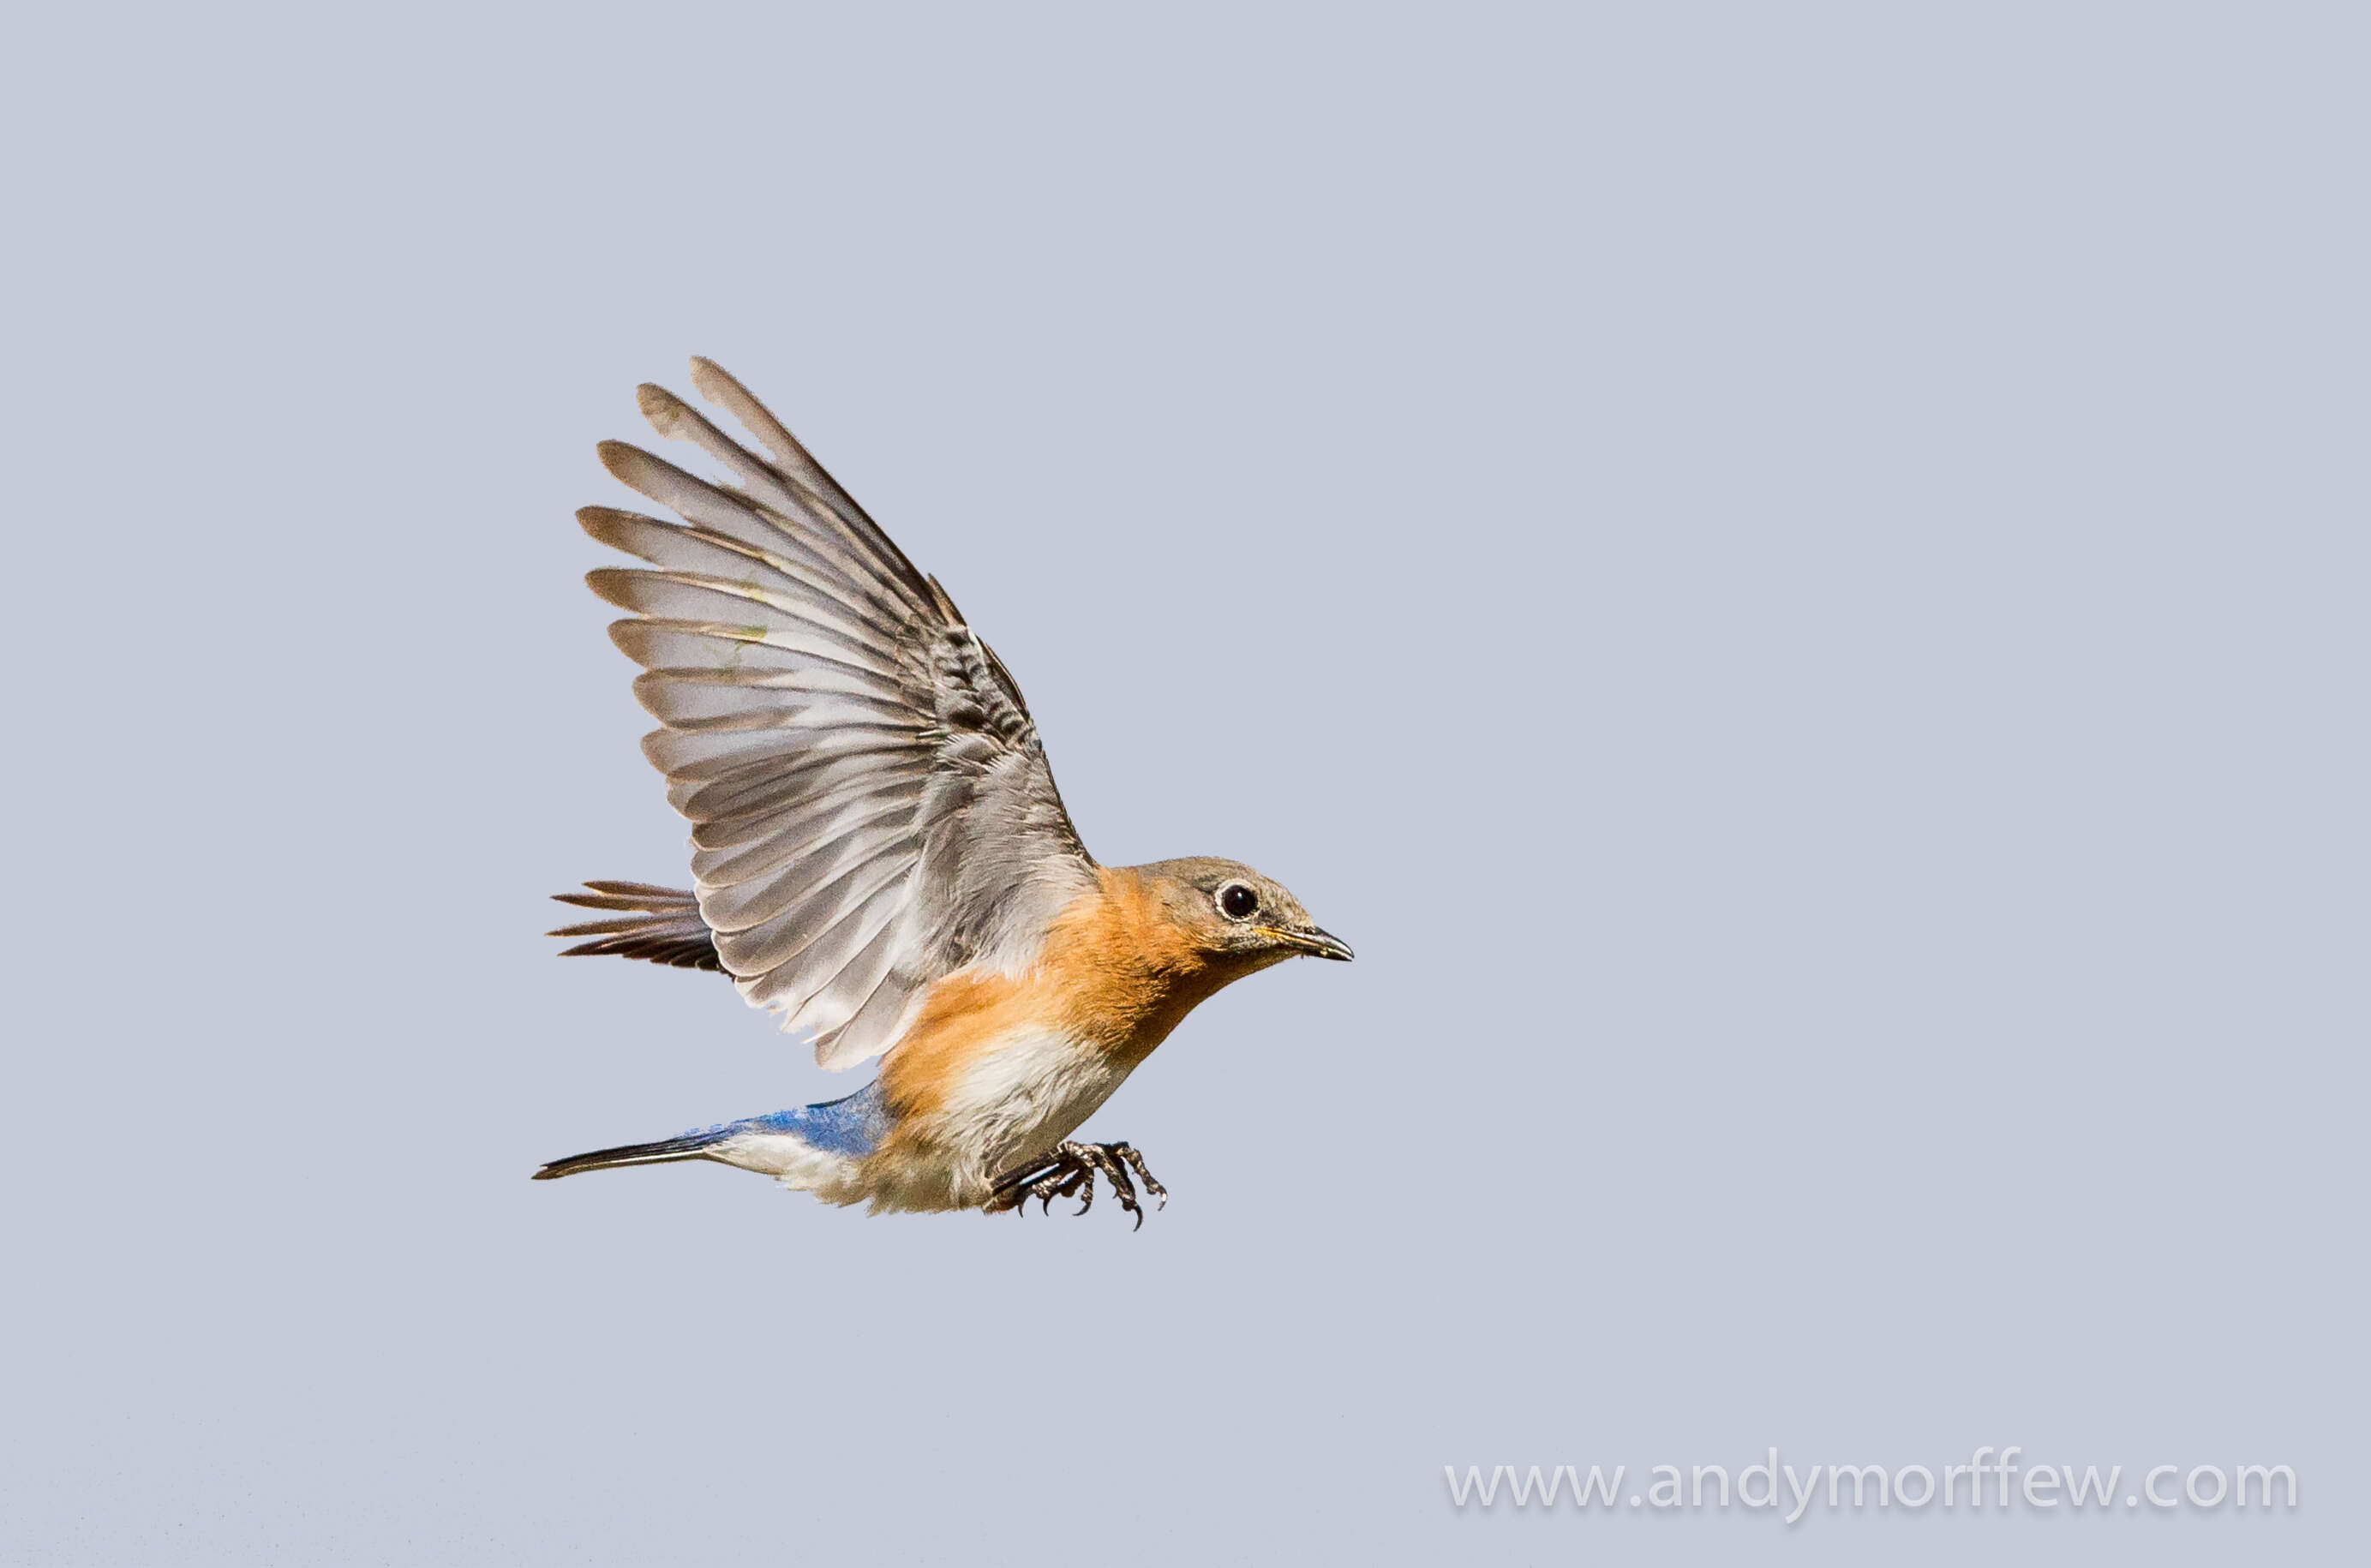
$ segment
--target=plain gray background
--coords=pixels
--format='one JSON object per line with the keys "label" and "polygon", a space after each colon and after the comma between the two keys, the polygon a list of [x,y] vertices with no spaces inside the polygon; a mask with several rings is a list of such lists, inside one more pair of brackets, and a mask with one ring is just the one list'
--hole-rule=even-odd
{"label": "plain gray background", "polygon": [[[2365,1536],[2361,1177],[2366,856],[2365,27],[2349,8],[2118,6],[1210,9],[323,8],[40,12],[16,24],[7,72],[10,747],[3,1558],[22,1562],[1463,1562],[2331,1561]],[[529,1185],[540,1159],[848,1091],[712,977],[550,958],[549,894],[584,877],[686,877],[572,508],[625,499],[592,457],[692,352],[719,357],[767,398],[995,641],[1028,692],[1086,842],[1110,862],[1219,851],[1284,879],[1360,959],[1265,974],[1207,1005],[1089,1126],[1140,1144],[1176,1196],[1154,1219],[865,1218],[707,1166]],[[2084,1465],[2291,1463],[2296,1512],[1637,1514],[1459,1516],[1443,1464],[1955,1463],[1986,1443]]]}

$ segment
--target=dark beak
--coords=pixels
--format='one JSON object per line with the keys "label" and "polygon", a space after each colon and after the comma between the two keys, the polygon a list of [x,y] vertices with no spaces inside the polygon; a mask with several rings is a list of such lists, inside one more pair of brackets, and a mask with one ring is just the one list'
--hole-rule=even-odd
{"label": "dark beak", "polygon": [[1272,932],[1278,940],[1304,953],[1349,963],[1354,957],[1353,950],[1339,939],[1322,929],[1313,927],[1305,929],[1296,930],[1277,929]]}

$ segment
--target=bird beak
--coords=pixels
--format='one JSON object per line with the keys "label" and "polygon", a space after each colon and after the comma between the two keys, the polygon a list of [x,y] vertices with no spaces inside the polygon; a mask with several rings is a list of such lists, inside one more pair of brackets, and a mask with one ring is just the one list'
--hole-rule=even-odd
{"label": "bird beak", "polygon": [[1313,927],[1301,930],[1290,930],[1265,927],[1262,931],[1280,943],[1310,955],[1347,962],[1354,958],[1353,950],[1339,939],[1322,929]]}

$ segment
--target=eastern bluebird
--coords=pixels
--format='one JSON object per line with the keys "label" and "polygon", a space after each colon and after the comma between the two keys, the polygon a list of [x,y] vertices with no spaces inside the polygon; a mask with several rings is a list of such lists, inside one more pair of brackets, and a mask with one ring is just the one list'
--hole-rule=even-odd
{"label": "eastern bluebird", "polygon": [[599,506],[577,513],[585,532],[656,569],[595,571],[594,593],[633,615],[610,626],[612,641],[644,668],[633,691],[661,725],[642,744],[692,829],[694,891],[603,881],[559,899],[610,914],[551,934],[586,939],[568,954],[607,953],[728,974],[749,1003],[786,1014],[784,1029],[813,1032],[818,1063],[835,1070],[881,1057],[876,1080],[851,1097],[552,1161],[536,1176],[703,1159],[758,1171],[837,1205],[868,1201],[873,1211],[1015,1208],[1029,1198],[1093,1197],[1098,1171],[1142,1224],[1135,1181],[1166,1199],[1130,1145],[1070,1142],[1070,1136],[1197,1004],[1232,982],[1295,955],[1352,958],[1281,885],[1236,862],[1207,857],[1106,868],[1089,856],[1070,821],[1018,686],[935,580],[923,574],[759,402],[713,363],[693,360],[692,384],[757,440],[761,457],[656,385],[639,388],[640,409],[661,435],[688,440],[724,466],[739,485],[713,485],[622,442],[599,446],[607,470],[686,525]]}

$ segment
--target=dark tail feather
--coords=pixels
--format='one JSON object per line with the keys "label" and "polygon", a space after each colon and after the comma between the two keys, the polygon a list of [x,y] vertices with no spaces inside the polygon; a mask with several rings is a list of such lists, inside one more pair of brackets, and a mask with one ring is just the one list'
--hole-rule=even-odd
{"label": "dark tail feather", "polygon": [[610,917],[567,926],[548,934],[558,938],[592,938],[564,951],[561,956],[611,954],[677,967],[723,972],[711,930],[701,917],[693,893],[630,882],[597,881],[585,883],[588,892],[553,895],[559,902],[584,908],[619,912]]}
{"label": "dark tail feather", "polygon": [[591,1170],[708,1159],[710,1150],[726,1136],[716,1129],[651,1143],[626,1146],[580,1154],[549,1162],[533,1174],[532,1180],[549,1180]]}

